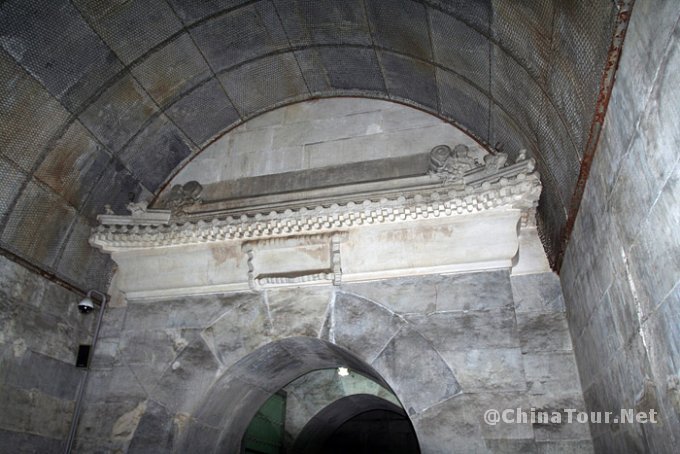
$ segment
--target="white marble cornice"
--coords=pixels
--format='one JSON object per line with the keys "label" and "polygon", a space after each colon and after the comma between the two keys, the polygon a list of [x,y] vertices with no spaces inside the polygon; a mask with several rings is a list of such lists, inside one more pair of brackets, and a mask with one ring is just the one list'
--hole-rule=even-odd
{"label": "white marble cornice", "polygon": [[[531,224],[541,189],[540,177],[534,170],[533,160],[526,159],[490,174],[483,165],[468,172],[464,183],[431,176],[398,179],[403,187],[397,188],[394,180],[372,184],[355,185],[344,187],[344,193],[337,191],[334,198],[320,200],[313,191],[306,199],[287,202],[288,194],[279,201],[267,196],[266,201],[250,200],[249,207],[239,206],[215,210],[217,203],[200,205],[203,211],[196,210],[180,219],[161,224],[157,222],[158,210],[153,211],[154,217],[149,223],[141,216],[100,216],[101,225],[95,228],[90,240],[91,244],[108,252],[125,249],[160,247],[305,234],[315,234],[363,226],[415,221],[468,215],[496,209],[518,209],[522,211],[522,225]],[[317,204],[312,208],[307,207],[310,202]],[[260,207],[260,211],[254,210],[253,206]]]}
{"label": "white marble cornice", "polygon": [[[131,216],[102,215],[90,239],[91,244],[110,254],[118,266],[117,283],[129,299],[148,299],[264,289],[270,287],[313,285],[338,285],[342,282],[374,280],[409,275],[440,273],[455,273],[512,267],[516,263],[520,241],[520,231],[529,232],[531,256],[541,249],[535,234],[534,216],[542,185],[532,160],[523,157],[509,166],[504,155],[487,156],[483,164],[472,159],[465,149],[441,146],[434,150],[428,175],[236,200],[200,200],[201,185],[195,182],[176,188],[171,210],[145,210],[145,205],[131,205]],[[520,266],[523,272],[530,272],[533,260]]]}

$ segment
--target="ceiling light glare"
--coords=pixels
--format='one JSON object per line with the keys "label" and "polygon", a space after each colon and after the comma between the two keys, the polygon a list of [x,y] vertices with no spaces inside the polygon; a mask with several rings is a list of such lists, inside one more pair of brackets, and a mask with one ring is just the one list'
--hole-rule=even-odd
{"label": "ceiling light glare", "polygon": [[349,375],[349,371],[348,368],[344,367],[339,367],[338,370],[338,375],[342,377],[348,376]]}

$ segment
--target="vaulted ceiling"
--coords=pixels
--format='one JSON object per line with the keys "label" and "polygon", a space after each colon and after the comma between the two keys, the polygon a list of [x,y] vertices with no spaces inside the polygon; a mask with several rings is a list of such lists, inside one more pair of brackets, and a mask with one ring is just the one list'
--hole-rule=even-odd
{"label": "vaulted ceiling", "polygon": [[181,165],[235,125],[284,104],[321,97],[364,96],[404,102],[457,124],[483,143],[499,147],[513,155],[525,147],[536,158],[545,188],[540,207],[540,228],[553,259],[563,235],[569,207],[577,182],[617,21],[620,0],[577,1],[521,0],[7,0],[0,2],[0,237],[1,247],[79,286],[104,286],[109,274],[109,261],[87,245],[89,230],[106,203],[121,213],[129,199],[155,195]]}

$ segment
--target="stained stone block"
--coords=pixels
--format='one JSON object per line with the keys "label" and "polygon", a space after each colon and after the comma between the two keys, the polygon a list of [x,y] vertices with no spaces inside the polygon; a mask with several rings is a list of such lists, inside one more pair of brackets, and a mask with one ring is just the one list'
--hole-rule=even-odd
{"label": "stained stone block", "polygon": [[146,91],[162,107],[210,77],[210,69],[198,49],[194,44],[189,34],[183,33],[149,55],[137,65],[131,68],[131,72]]}
{"label": "stained stone block", "polygon": [[219,319],[203,331],[201,335],[223,367],[228,367],[252,351],[272,341],[272,319],[265,303],[261,298],[254,299],[248,298],[234,300],[234,304],[221,314]]}
{"label": "stained stone block", "polygon": [[565,307],[559,277],[553,273],[541,273],[519,276],[515,276],[511,277],[512,292],[515,305],[516,313],[532,311],[555,312],[565,312]]}
{"label": "stained stone block", "polygon": [[134,201],[143,191],[143,187],[137,178],[124,169],[121,163],[113,161],[108,167],[97,184],[98,190],[92,192],[81,208],[81,214],[93,218],[97,215],[104,213],[104,206],[109,204],[114,212],[120,214],[128,213],[126,206],[130,201]]}
{"label": "stained stone block", "polygon": [[531,394],[549,394],[556,390],[560,390],[566,392],[580,392],[581,388],[576,364],[573,352],[530,352],[522,354],[527,385],[527,391]]}
{"label": "stained stone block", "polygon": [[[549,69],[549,63],[551,49],[552,19],[554,12],[554,5],[548,2],[533,1],[524,4],[520,3],[514,3],[494,2],[494,26],[491,32],[506,50],[516,57],[534,78],[540,81],[545,80],[546,74]],[[528,30],[531,39],[527,39],[527,34],[518,30]]]}
{"label": "stained stone block", "polygon": [[178,445],[189,447],[196,452],[201,452],[206,453],[211,451],[214,447],[214,440],[218,439],[220,435],[220,430],[213,427],[207,426],[198,422],[191,418],[187,423],[179,437],[177,437],[184,441],[178,443]]}
{"label": "stained stone block", "polygon": [[547,412],[549,417],[554,412],[562,412],[561,424],[549,422],[547,423],[538,422],[533,424],[535,438],[537,442],[543,441],[562,440],[590,440],[590,428],[588,423],[579,423],[574,419],[572,423],[568,423],[568,416],[564,409],[575,409],[580,412],[587,410],[580,390],[568,393],[560,389],[555,389],[552,393],[545,395],[537,395],[531,396],[531,407],[536,409],[535,412]]}
{"label": "stained stone block", "polygon": [[480,0],[472,2],[465,0],[429,0],[430,3],[460,19],[466,23],[471,25],[476,29],[485,32],[488,30],[490,21],[493,13],[492,0]]}
{"label": "stained stone block", "polygon": [[129,302],[128,313],[124,327],[125,331],[134,331],[171,328],[204,328],[212,324],[223,314],[228,312],[231,308],[241,305],[256,304],[259,300],[259,295],[251,293],[239,293],[227,295],[215,295],[203,297],[193,297],[189,299],[176,299],[170,300]]}
{"label": "stained stone block", "polygon": [[33,78],[28,74],[9,56],[5,52],[0,52],[0,73],[4,79],[0,86],[0,149],[0,154],[20,167],[24,171],[29,172],[39,159],[49,141],[61,132],[64,125],[68,119],[68,112]]}
{"label": "stained stone block", "polygon": [[375,303],[354,295],[338,292],[332,305],[330,340],[351,351],[367,362],[371,362],[377,357],[393,335],[404,325],[404,321],[386,308],[382,307]]}
{"label": "stained stone block", "polygon": [[0,19],[0,27],[4,35],[0,40],[2,46],[47,88],[52,95],[61,100],[72,112],[112,75],[123,67],[111,51],[83,19],[76,8],[67,1],[55,0],[46,4],[39,1],[14,1],[5,3]]}
{"label": "stained stone block", "polygon": [[84,0],[75,0],[76,5],[87,19],[90,24],[114,51],[124,63],[129,64],[147,51],[163,41],[179,30],[182,24],[167,3],[161,0],[134,0],[123,3],[95,2]]}
{"label": "stained stone block", "polygon": [[437,350],[442,351],[468,350],[482,348],[511,348],[520,346],[514,310],[499,309],[486,311],[471,311],[436,313],[426,316],[408,316],[407,320],[423,335],[431,341]]}
{"label": "stained stone block", "polygon": [[216,378],[219,365],[215,357],[203,340],[199,339],[188,346],[179,354],[172,364],[168,367],[156,386],[150,393],[151,397],[166,408],[175,412],[189,413],[201,399],[204,393],[210,386]]}
{"label": "stained stone block", "polygon": [[478,84],[488,86],[489,74],[489,64],[490,42],[484,35],[448,14],[433,9],[429,9],[434,57],[435,62]]}
{"label": "stained stone block", "polygon": [[[4,301],[6,305],[1,306],[3,315],[11,310],[10,303],[13,302],[17,304],[21,302],[25,302],[38,305],[44,292],[44,281],[39,279],[25,268],[20,266],[14,262],[3,256],[0,256],[0,300]],[[2,336],[0,333],[0,340]]]}
{"label": "stained stone block", "polygon": [[165,407],[151,400],[146,404],[146,410],[140,419],[127,452],[132,453],[146,453],[152,451],[156,453],[167,452],[172,452],[173,445],[174,425],[174,415],[168,411]]}
{"label": "stained stone block", "polygon": [[266,57],[247,63],[232,70],[218,75],[235,107],[243,118],[279,103],[293,101],[308,94],[306,85],[296,61],[292,53],[286,53]]}
{"label": "stained stone block", "polygon": [[110,443],[114,437],[120,440],[128,440],[133,434],[146,407],[146,400],[137,398],[121,398],[108,401],[93,402],[89,400],[84,400],[80,421],[76,437],[77,445],[84,440],[98,447],[103,447],[106,443]]}
{"label": "stained stone block", "polygon": [[448,454],[452,452],[473,452],[486,453],[485,443],[481,436],[480,423],[480,415],[470,410],[475,404],[473,395],[460,394],[426,410],[412,419],[419,441],[421,451],[426,453],[441,454]]}
{"label": "stained stone block", "polygon": [[522,352],[549,351],[568,351],[572,350],[570,333],[565,313],[517,313],[517,326],[522,347]]}
{"label": "stained stone block", "polygon": [[678,281],[678,270],[680,270],[680,234],[675,226],[680,225],[680,177],[680,165],[676,164],[673,172],[668,179],[656,202],[642,228],[643,235],[638,236],[638,241],[631,247],[629,257],[631,271],[634,277],[641,302],[649,302],[649,308],[643,307],[644,312],[650,311],[669,294]]}
{"label": "stained stone block", "polygon": [[162,114],[153,120],[137,135],[130,142],[120,154],[121,161],[137,176],[145,187],[153,192],[157,190],[171,172],[186,158],[192,153],[193,148],[190,142],[183,133],[169,118]]}
{"label": "stained stone block", "polygon": [[267,290],[265,298],[272,327],[272,334],[275,339],[297,336],[317,337],[325,321],[330,302],[334,296],[332,288],[314,288],[278,289]]}
{"label": "stained stone block", "polygon": [[221,15],[202,23],[191,30],[192,36],[213,69],[218,73],[266,54],[289,47],[288,41],[273,4],[266,2],[257,2]]}
{"label": "stained stone block", "polygon": [[374,50],[334,47],[325,47],[316,49],[323,66],[326,70],[327,78],[331,88],[338,89],[385,92],[385,83],[382,77],[378,61]]}
{"label": "stained stone block", "polygon": [[[413,415],[454,396],[461,392],[461,387],[456,378],[455,373],[449,367],[429,341],[416,331],[408,327],[404,327],[391,340],[372,364],[385,380],[390,383],[408,413]],[[427,374],[422,373],[429,370]]]}
{"label": "stained stone block", "polygon": [[109,161],[110,157],[96,140],[79,121],[73,121],[62,137],[58,139],[54,146],[48,153],[35,174],[38,179],[49,186],[75,207],[79,208],[99,179]]}
{"label": "stained stone block", "polygon": [[5,216],[8,212],[23,185],[28,178],[28,175],[18,168],[16,164],[0,155],[0,185],[0,216]]}
{"label": "stained stone block", "polygon": [[63,449],[63,440],[59,439],[45,437],[28,433],[24,433],[0,429],[0,451],[5,452],[19,453],[52,452],[58,452]]}
{"label": "stained stone block", "polygon": [[215,79],[211,79],[186,95],[169,108],[166,113],[184,133],[188,135],[195,144],[200,145],[212,138],[240,119],[239,114],[231,103],[219,82]]}
{"label": "stained stone block", "polygon": [[294,55],[297,61],[302,74],[311,94],[326,92],[331,89],[320,52],[319,48],[308,48],[295,51]]}
{"label": "stained stone block", "polygon": [[58,271],[69,277],[76,283],[80,284],[84,287],[105,289],[109,283],[109,279],[112,273],[113,262],[109,256],[94,248],[89,243],[89,239],[93,227],[92,221],[81,216],[77,216],[74,222],[56,267]]}
{"label": "stained stone block", "polygon": [[534,439],[486,439],[485,444],[489,452],[496,454],[535,453],[536,451],[536,443]]}
{"label": "stained stone block", "polygon": [[428,32],[428,26],[426,9],[422,4],[414,2],[405,3],[394,0],[369,0],[365,2],[373,36],[376,44],[383,47],[403,53],[415,56],[421,59],[430,60],[432,53]]}
{"label": "stained stone block", "polygon": [[382,67],[388,93],[392,96],[415,101],[434,109],[438,108],[436,83],[434,73],[434,66],[411,58],[384,51],[378,54]]}
{"label": "stained stone block", "polygon": [[0,353],[0,383],[26,390],[35,390],[53,397],[64,400],[75,400],[76,388],[74,384],[79,383],[83,376],[83,371],[76,368],[73,363],[67,363],[27,350],[21,356],[17,357],[13,349],[7,349]]}
{"label": "stained stone block", "polygon": [[510,348],[508,349],[483,349],[463,351],[439,351],[442,357],[454,372],[462,390],[467,393],[471,392],[500,391],[508,390],[517,391],[523,391],[527,389],[527,380],[525,376],[525,371],[522,352],[519,348]]}
{"label": "stained stone block", "polygon": [[248,3],[249,0],[207,0],[197,1],[175,0],[167,0],[173,9],[183,22],[188,25],[206,17],[227,10],[238,8],[241,4]]}
{"label": "stained stone block", "polygon": [[436,307],[437,311],[461,310],[467,311],[497,309],[511,307],[513,300],[508,270],[493,271],[447,276],[442,279],[442,283],[438,286]]}
{"label": "stained stone block", "polygon": [[437,285],[441,284],[442,278],[438,276],[426,276],[414,278],[403,278],[361,283],[342,283],[343,291],[350,292],[372,301],[376,302],[392,311],[399,313],[416,313],[427,314],[436,310]]}
{"label": "stained stone block", "polygon": [[124,324],[127,310],[127,307],[114,307],[107,304],[105,313],[100,330],[99,335],[99,339],[112,338],[116,339],[120,338],[122,329]]}
{"label": "stained stone block", "polygon": [[141,385],[132,369],[124,364],[109,369],[93,370],[90,373],[84,399],[88,402],[97,403],[112,401],[143,400],[147,398],[147,391]]}
{"label": "stained stone block", "polygon": [[531,408],[522,393],[486,393],[484,394],[461,394],[425,411],[413,420],[423,451],[439,453],[462,452],[475,452],[486,453],[497,452],[493,449],[502,449],[502,441],[509,441],[505,446],[525,446],[533,437],[532,425],[528,423],[506,423],[500,422],[496,425],[489,425],[484,422],[483,417],[485,411],[491,409],[501,412],[506,409]]}
{"label": "stained stone block", "polygon": [[117,153],[136,134],[147,120],[158,111],[150,97],[146,94],[141,86],[129,74],[118,80],[99,96],[79,117],[80,121],[112,152]]}
{"label": "stained stone block", "polygon": [[578,440],[574,441],[570,440],[566,440],[562,441],[554,441],[536,442],[537,454],[592,454],[594,449],[592,440]]}
{"label": "stained stone block", "polygon": [[4,409],[0,414],[0,428],[18,432],[25,432],[47,437],[60,439],[66,437],[73,410],[73,402],[59,399],[41,393],[34,390],[28,391],[0,384],[0,406]]}
{"label": "stained stone block", "polygon": [[438,85],[440,104],[440,113],[445,116],[454,120],[477,136],[483,138],[487,136],[488,130],[488,119],[489,115],[488,106],[488,100],[485,94],[458,76],[451,72],[438,68],[436,70],[436,77]]}
{"label": "stained stone block", "polygon": [[275,0],[274,3],[278,12],[289,40],[293,46],[316,44],[347,44],[368,45],[372,44],[367,20],[364,13],[365,9],[360,0],[351,0],[327,4],[295,0]]}
{"label": "stained stone block", "polygon": [[90,365],[90,369],[111,369],[112,367],[120,365],[118,356],[119,350],[118,351],[119,342],[117,338],[111,339],[112,338],[99,339],[96,346]]}
{"label": "stained stone block", "polygon": [[18,304],[8,301],[0,301],[0,324],[1,332],[0,339],[7,343],[12,343],[14,354],[20,357],[27,349],[69,364],[73,364],[78,343],[76,327],[72,320],[66,320],[48,313],[42,312],[31,306]]}

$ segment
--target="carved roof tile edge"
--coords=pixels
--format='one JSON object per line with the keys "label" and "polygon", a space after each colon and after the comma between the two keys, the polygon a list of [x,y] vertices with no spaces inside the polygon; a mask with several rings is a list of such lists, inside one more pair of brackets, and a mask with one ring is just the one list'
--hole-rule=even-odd
{"label": "carved roof tile edge", "polygon": [[532,224],[542,185],[533,160],[520,155],[520,160],[514,164],[488,171],[485,164],[466,171],[462,182],[445,178],[440,182],[397,190],[361,192],[361,200],[354,194],[338,203],[336,199],[313,200],[319,204],[311,209],[304,205],[311,201],[303,201],[297,204],[280,204],[273,210],[230,214],[209,211],[202,215],[163,224],[145,223],[143,219],[126,217],[124,222],[113,224],[105,223],[93,229],[89,243],[106,251],[197,244],[216,241],[242,240],[316,234],[367,225],[466,215],[501,208],[521,209],[522,213],[522,225]]}

